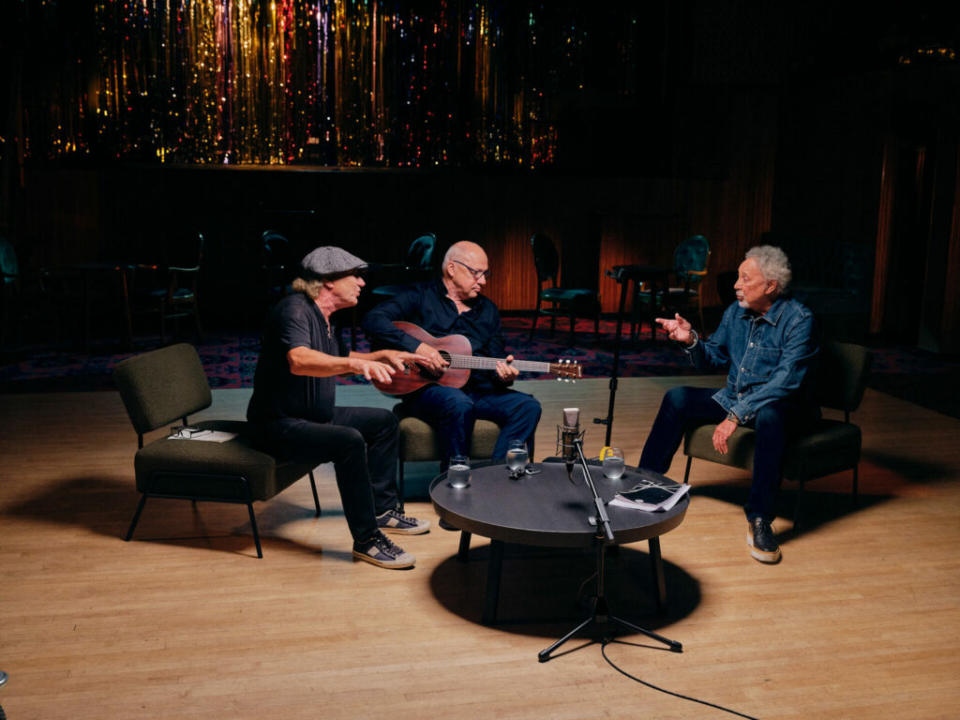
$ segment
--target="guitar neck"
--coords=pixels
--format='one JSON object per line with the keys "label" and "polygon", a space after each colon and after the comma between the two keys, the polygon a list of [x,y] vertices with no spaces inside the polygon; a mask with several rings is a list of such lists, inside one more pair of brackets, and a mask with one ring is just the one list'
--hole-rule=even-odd
{"label": "guitar neck", "polygon": [[[491,370],[495,369],[498,362],[506,362],[502,359],[489,358],[466,355],[449,354],[450,367],[456,369],[470,369]],[[551,363],[545,362],[514,360],[510,364],[522,372],[552,373]]]}

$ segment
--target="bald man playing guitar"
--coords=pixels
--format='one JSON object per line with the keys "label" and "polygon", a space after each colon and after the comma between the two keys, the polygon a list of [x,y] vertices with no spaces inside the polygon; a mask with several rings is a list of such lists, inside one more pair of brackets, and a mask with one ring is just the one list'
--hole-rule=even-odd
{"label": "bald man playing guitar", "polygon": [[[460,335],[467,337],[473,355],[499,358],[489,370],[473,370],[463,387],[452,387],[439,383],[428,383],[403,397],[403,413],[420,418],[432,426],[438,434],[443,454],[443,468],[452,455],[468,455],[474,420],[483,419],[494,421],[501,429],[493,454],[494,460],[504,460],[510,440],[525,440],[532,459],[534,435],[541,413],[540,403],[531,395],[513,390],[509,387],[520,373],[512,355],[505,354],[498,308],[482,292],[490,274],[486,252],[476,243],[462,241],[452,245],[445,255],[440,279],[414,285],[371,310],[364,319],[363,327],[374,346],[406,350],[426,358],[425,371],[441,375],[450,363],[440,350],[424,338]],[[395,325],[396,320],[414,323],[426,333],[408,333]]]}

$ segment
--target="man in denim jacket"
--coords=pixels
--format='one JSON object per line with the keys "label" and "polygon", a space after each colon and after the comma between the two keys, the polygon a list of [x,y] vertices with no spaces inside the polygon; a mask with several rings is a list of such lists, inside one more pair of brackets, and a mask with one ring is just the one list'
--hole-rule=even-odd
{"label": "man in denim jacket", "polygon": [[728,452],[727,441],[739,425],[751,426],[756,432],[753,480],[745,510],[750,527],[746,538],[753,558],[769,563],[780,561],[781,553],[771,526],[775,513],[775,503],[781,480],[781,466],[787,436],[819,416],[819,410],[812,398],[812,373],[808,373],[818,352],[812,312],[797,301],[783,296],[791,277],[789,262],[783,250],[768,245],[751,248],[739,268],[735,287],[737,302],[726,309],[717,331],[708,340],[700,339],[687,320],[676,314],[673,319],[656,319],[674,341],[681,342],[697,367],[717,368],[730,365],[726,386],[717,392],[710,388],[676,387],[665,395],[638,465],[665,474],[687,428],[718,422],[713,438],[713,447],[721,454]]}

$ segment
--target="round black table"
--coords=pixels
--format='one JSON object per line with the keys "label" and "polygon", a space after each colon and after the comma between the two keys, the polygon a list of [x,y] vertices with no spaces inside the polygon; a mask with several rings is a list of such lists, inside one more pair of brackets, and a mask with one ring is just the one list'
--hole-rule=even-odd
{"label": "round black table", "polygon": [[[547,547],[587,548],[595,546],[598,541],[596,528],[591,522],[596,513],[592,495],[583,479],[581,467],[573,468],[573,482],[569,481],[565,465],[560,462],[543,462],[541,473],[512,479],[504,464],[493,464],[472,468],[470,487],[456,490],[447,483],[445,474],[438,475],[430,484],[430,497],[439,518],[462,531],[458,556],[466,560],[472,533],[491,538],[491,551],[482,621],[487,625],[496,622],[504,542]],[[658,608],[663,611],[666,601],[666,590],[659,541],[659,536],[679,526],[689,505],[689,496],[685,496],[670,511],[654,513],[608,505],[607,509],[616,545],[648,540]],[[613,482],[604,477],[601,466],[591,466],[591,476],[601,498],[608,502],[618,491],[631,488],[643,474],[668,483],[673,482],[659,474],[628,468],[621,479]]]}

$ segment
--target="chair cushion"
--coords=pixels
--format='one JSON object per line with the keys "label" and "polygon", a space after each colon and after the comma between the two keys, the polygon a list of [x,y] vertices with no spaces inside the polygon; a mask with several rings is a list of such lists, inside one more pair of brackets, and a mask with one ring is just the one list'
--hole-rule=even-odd
{"label": "chair cushion", "polygon": [[272,456],[254,448],[244,435],[248,424],[238,421],[209,421],[192,424],[192,427],[238,433],[238,438],[222,443],[195,440],[161,438],[144,447],[135,455],[135,471],[138,491],[189,497],[201,497],[220,500],[246,500],[242,485],[235,479],[242,476],[249,483],[252,500],[266,500],[277,494],[312,470],[312,465],[305,463],[279,462]]}
{"label": "chair cushion", "polygon": [[[442,451],[439,445],[438,436],[431,426],[419,418],[403,417],[399,424],[399,454],[401,461],[407,462],[424,461],[436,461],[442,459]],[[474,458],[491,458],[499,433],[499,428],[495,423],[485,420],[476,420],[472,437],[470,455]]]}
{"label": "chair cushion", "polygon": [[[783,476],[792,480],[815,478],[852,468],[859,462],[861,446],[861,430],[856,425],[839,421],[822,419],[814,429],[789,443],[784,457]],[[728,453],[722,456],[712,447],[712,436],[717,425],[711,424],[698,427],[686,433],[684,451],[689,456],[752,471],[756,433],[752,428],[739,427],[728,440]]]}
{"label": "chair cushion", "polygon": [[840,421],[823,419],[813,431],[804,435],[789,445],[784,461],[783,474],[789,479],[804,479],[820,477],[855,467],[859,461],[861,449],[861,431],[857,425]]}

